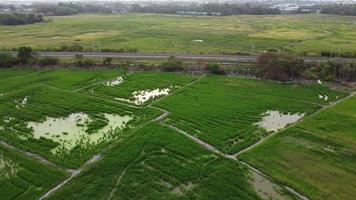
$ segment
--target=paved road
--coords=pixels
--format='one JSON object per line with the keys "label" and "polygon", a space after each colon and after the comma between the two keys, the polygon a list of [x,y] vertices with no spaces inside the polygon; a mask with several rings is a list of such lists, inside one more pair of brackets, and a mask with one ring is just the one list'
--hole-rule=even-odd
{"label": "paved road", "polygon": [[[76,55],[82,55],[86,57],[100,57],[98,58],[108,57],[128,59],[156,59],[158,60],[163,59],[167,59],[169,56],[174,55],[179,59],[184,60],[201,60],[214,61],[237,62],[256,61],[256,56],[252,56],[230,55],[217,55],[209,54],[211,55],[189,54],[182,54],[148,53],[113,53],[101,52],[103,53],[95,52],[38,52],[41,56],[62,57],[72,57]],[[306,61],[324,61],[331,60],[352,61],[356,61],[356,58],[337,58],[315,57],[301,57]]]}

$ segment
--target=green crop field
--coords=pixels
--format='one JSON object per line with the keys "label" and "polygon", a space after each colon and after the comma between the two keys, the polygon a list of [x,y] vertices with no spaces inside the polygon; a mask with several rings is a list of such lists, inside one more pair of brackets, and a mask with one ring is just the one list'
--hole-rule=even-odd
{"label": "green crop field", "polygon": [[[0,98],[0,115],[1,121],[0,138],[3,140],[20,147],[40,154],[48,158],[61,165],[69,167],[78,167],[108,142],[119,137],[121,133],[126,132],[126,128],[134,127],[160,114],[159,111],[148,108],[136,109],[113,102],[97,99],[86,95],[58,88],[68,88],[73,89],[79,85],[90,85],[92,80],[99,80],[103,77],[118,73],[110,70],[99,75],[96,72],[82,71],[82,74],[77,71],[34,71],[26,73],[22,76],[16,76],[17,71],[8,70],[8,73],[14,76],[8,79],[4,78],[6,88],[2,90]],[[107,124],[110,125],[108,119],[101,120],[103,114],[111,114],[113,123],[121,117],[129,121],[123,129],[117,130],[114,123],[110,134],[92,134],[87,138],[79,133],[82,128],[80,126],[87,126],[88,132],[95,132]],[[61,127],[60,123],[69,123],[74,120],[78,120],[83,118],[83,123],[70,128]],[[66,141],[72,139],[67,131],[78,131],[75,140],[75,144],[68,145]],[[48,129],[59,125],[57,134],[44,132],[46,128]],[[76,119],[65,118],[70,117],[74,112]],[[87,118],[92,122],[88,124],[85,120]],[[88,80],[88,84],[82,82]],[[32,129],[37,127],[36,132]],[[29,125],[30,121],[32,124],[31,128]],[[72,80],[67,80],[70,76]],[[90,116],[86,116],[82,113],[84,113]],[[48,119],[52,117],[52,121]]]}
{"label": "green crop field", "polygon": [[[155,104],[172,112],[167,122],[188,131],[192,134],[228,153],[235,153],[244,148],[258,141],[261,137],[265,136],[267,132],[258,128],[255,123],[259,122],[267,111],[278,111],[282,113],[304,113],[307,115],[332,101],[342,97],[342,93],[337,92],[330,90],[325,86],[319,85],[307,85],[283,84],[271,81],[263,81],[244,78],[217,76],[209,76],[169,97]],[[329,100],[319,99],[319,94],[327,95]]]}
{"label": "green crop field", "polygon": [[246,199],[259,199],[249,184],[248,179],[248,171],[239,164],[222,158],[203,149],[198,145],[181,135],[163,126],[153,123],[146,126],[111,151],[106,154],[103,160],[98,163],[51,197],[50,199],[87,199],[153,199]]}
{"label": "green crop field", "polygon": [[81,44],[88,51],[99,48],[99,44],[103,49],[124,50],[137,49],[141,52],[148,52],[213,53],[260,52],[271,49],[277,50],[281,48],[300,54],[319,55],[322,51],[335,53],[340,51],[352,54],[356,54],[355,27],[356,17],[351,17],[328,15],[249,16],[229,16],[225,17],[168,15],[150,14],[112,14],[108,15],[92,14],[79,15],[60,17],[48,17],[49,22],[29,25],[13,26],[0,26],[0,48],[8,49],[26,45],[42,50],[58,50],[63,45]]}
{"label": "green crop field", "polygon": [[0,93],[3,93],[7,91],[16,91],[25,87],[30,86],[39,86],[44,84],[57,87],[57,88],[69,90],[75,90],[83,88],[88,86],[88,85],[112,78],[124,74],[124,72],[116,70],[90,70],[70,69],[48,70],[42,70],[20,69],[1,69],[0,80]]}
{"label": "green crop field", "polygon": [[300,123],[296,126],[286,130],[278,134],[260,146],[243,155],[242,159],[262,170],[279,182],[285,183],[305,194],[312,199],[338,199],[343,200],[354,199],[356,192],[356,162],[355,158],[356,152],[356,97],[353,97],[343,102],[324,110]]}
{"label": "green crop field", "polygon": [[0,146],[0,199],[5,200],[10,200],[14,199],[23,200],[37,200],[41,194],[47,191],[52,188],[68,175],[65,172],[42,165],[14,151],[4,147]]}
{"label": "green crop field", "polygon": [[[114,77],[113,81],[107,81],[102,83],[85,89],[84,92],[85,93],[104,98],[110,100],[115,100],[115,98],[120,98],[124,99],[133,100],[134,98],[133,93],[139,91],[149,91],[157,89],[163,89],[168,88],[172,92],[181,87],[197,79],[196,77],[183,74],[178,75],[175,73],[166,73],[162,77],[162,73],[156,72],[138,72],[120,76],[115,78],[122,78],[122,82],[118,82],[116,86]],[[149,102],[151,100],[145,102],[143,103]]]}
{"label": "green crop field", "polygon": [[[353,159],[355,151],[354,139],[355,97],[314,115],[316,111],[344,97],[346,92],[333,90],[323,84],[298,84],[248,78],[210,75],[196,76],[179,73],[155,72],[129,72],[113,69],[14,69],[0,69],[0,142],[5,142],[13,147],[0,143],[0,199],[37,199],[56,186],[66,177],[70,179],[49,195],[48,199],[242,199],[260,199],[264,193],[278,193],[283,196],[291,194],[284,190],[282,184],[287,185],[314,199],[336,198],[345,199],[353,194],[355,166]],[[268,135],[298,121],[305,116],[302,122],[273,136],[263,144],[242,157],[247,162],[269,175],[274,183],[261,180],[232,155],[259,141]],[[44,160],[32,159],[34,153],[56,166],[40,164]],[[280,184],[278,189],[274,189],[274,184]],[[67,169],[67,173],[56,168]],[[210,148],[205,142],[218,149]]]}

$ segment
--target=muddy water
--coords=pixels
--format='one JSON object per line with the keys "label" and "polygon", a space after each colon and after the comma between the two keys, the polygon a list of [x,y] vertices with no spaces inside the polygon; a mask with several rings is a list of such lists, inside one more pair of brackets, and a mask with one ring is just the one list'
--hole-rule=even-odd
{"label": "muddy water", "polygon": [[133,103],[137,105],[141,105],[150,100],[158,97],[168,95],[171,90],[172,87],[168,87],[168,88],[161,89],[147,90],[137,91],[132,93],[133,95],[133,100],[130,100],[122,98],[114,98],[117,100]]}
{"label": "muddy water", "polygon": [[15,101],[16,107],[18,109],[20,109],[20,107],[25,107],[25,105],[26,105],[28,100],[28,96],[24,97],[24,99],[20,102],[19,103],[16,99]]}
{"label": "muddy water", "polygon": [[304,113],[297,113],[293,114],[287,113],[289,114],[284,114],[278,111],[267,111],[262,119],[262,121],[255,124],[256,125],[267,130],[269,132],[275,132],[285,127],[290,124],[294,123],[301,119],[303,116],[304,118]]}
{"label": "muddy water", "polygon": [[191,182],[186,182],[188,183],[184,183],[176,187],[172,190],[172,192],[179,195],[183,195],[186,192],[192,190],[195,186],[196,188],[196,184],[194,184]]}
{"label": "muddy water", "polygon": [[123,116],[111,114],[104,114],[107,119],[109,120],[108,125],[98,131],[98,132],[91,134],[86,133],[85,131],[87,127],[84,125],[86,121],[91,121],[88,115],[84,113],[74,113],[64,118],[52,118],[48,117],[45,121],[40,123],[34,122],[29,122],[27,127],[33,129],[33,137],[37,139],[43,137],[54,141],[59,143],[60,145],[50,151],[54,154],[59,153],[57,152],[59,149],[72,150],[75,146],[83,144],[89,144],[94,145],[103,140],[108,140],[108,134],[113,131],[117,129],[121,129],[125,127],[126,123],[130,121],[133,118],[127,115]]}
{"label": "muddy water", "polygon": [[122,83],[123,82],[123,78],[121,76],[116,78],[115,78],[106,82],[104,85],[108,87],[113,87],[118,85]]}
{"label": "muddy water", "polygon": [[282,188],[277,185],[276,185],[261,175],[253,171],[250,171],[252,176],[251,183],[253,187],[257,193],[262,199],[267,200],[273,199],[274,200],[283,200],[290,199],[290,198],[282,193]]}
{"label": "muddy water", "polygon": [[5,158],[0,152],[0,180],[5,179],[7,179],[15,175],[16,175],[20,168],[19,168],[18,164],[10,160]]}

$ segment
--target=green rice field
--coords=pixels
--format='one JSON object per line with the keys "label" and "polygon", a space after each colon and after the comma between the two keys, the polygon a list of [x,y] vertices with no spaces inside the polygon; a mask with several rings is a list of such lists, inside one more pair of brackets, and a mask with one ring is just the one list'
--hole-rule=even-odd
{"label": "green rice field", "polygon": [[[346,97],[347,92],[330,88],[326,85],[315,83],[286,83],[248,78],[210,75],[195,76],[181,73],[153,72],[131,72],[115,69],[0,69],[0,199],[38,199],[51,190],[46,199],[169,199],[274,199],[277,190],[278,199],[296,199],[295,195],[285,190],[284,186],[288,186],[311,199],[346,199],[355,194],[354,129],[356,101],[354,97],[333,105],[337,101]],[[265,180],[259,179],[240,159],[264,173]],[[267,137],[266,141],[236,158],[235,154]],[[48,160],[34,159],[34,154]],[[56,185],[58,190],[52,190]]]}
{"label": "green rice field", "polygon": [[47,191],[56,185],[66,177],[67,173],[61,170],[40,164],[39,163],[24,156],[19,153],[4,147],[0,145],[0,196],[2,200],[10,200],[14,199],[29,200],[35,200],[39,198],[41,194]]}
{"label": "green rice field", "polygon": [[[244,78],[217,76],[208,76],[190,87],[181,90],[174,95],[164,99],[155,104],[160,107],[168,110],[172,113],[167,122],[191,133],[220,149],[221,151],[232,154],[258,141],[262,137],[268,134],[265,130],[260,129],[256,125],[267,111],[278,111],[284,113],[304,113],[307,115],[313,112],[332,101],[342,97],[342,93],[333,91],[322,85],[307,85],[283,84],[271,81],[263,81]],[[319,94],[327,95],[329,100],[320,99]]]}
{"label": "green rice field", "polygon": [[242,159],[262,170],[279,182],[284,183],[302,192],[312,199],[340,199],[344,200],[353,199],[355,195],[356,166],[356,162],[355,158],[356,152],[355,144],[356,140],[356,98],[352,97],[330,108],[324,110],[313,116],[306,119],[294,127],[286,130],[273,137],[260,146],[243,155]]}

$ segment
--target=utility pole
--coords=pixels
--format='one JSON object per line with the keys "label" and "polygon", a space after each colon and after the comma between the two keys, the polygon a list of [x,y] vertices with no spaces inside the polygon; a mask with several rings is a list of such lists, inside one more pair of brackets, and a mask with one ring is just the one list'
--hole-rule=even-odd
{"label": "utility pole", "polygon": [[251,45],[251,55],[254,55],[255,46],[252,42]]}
{"label": "utility pole", "polygon": [[101,42],[99,40],[98,43],[99,53],[101,53]]}

